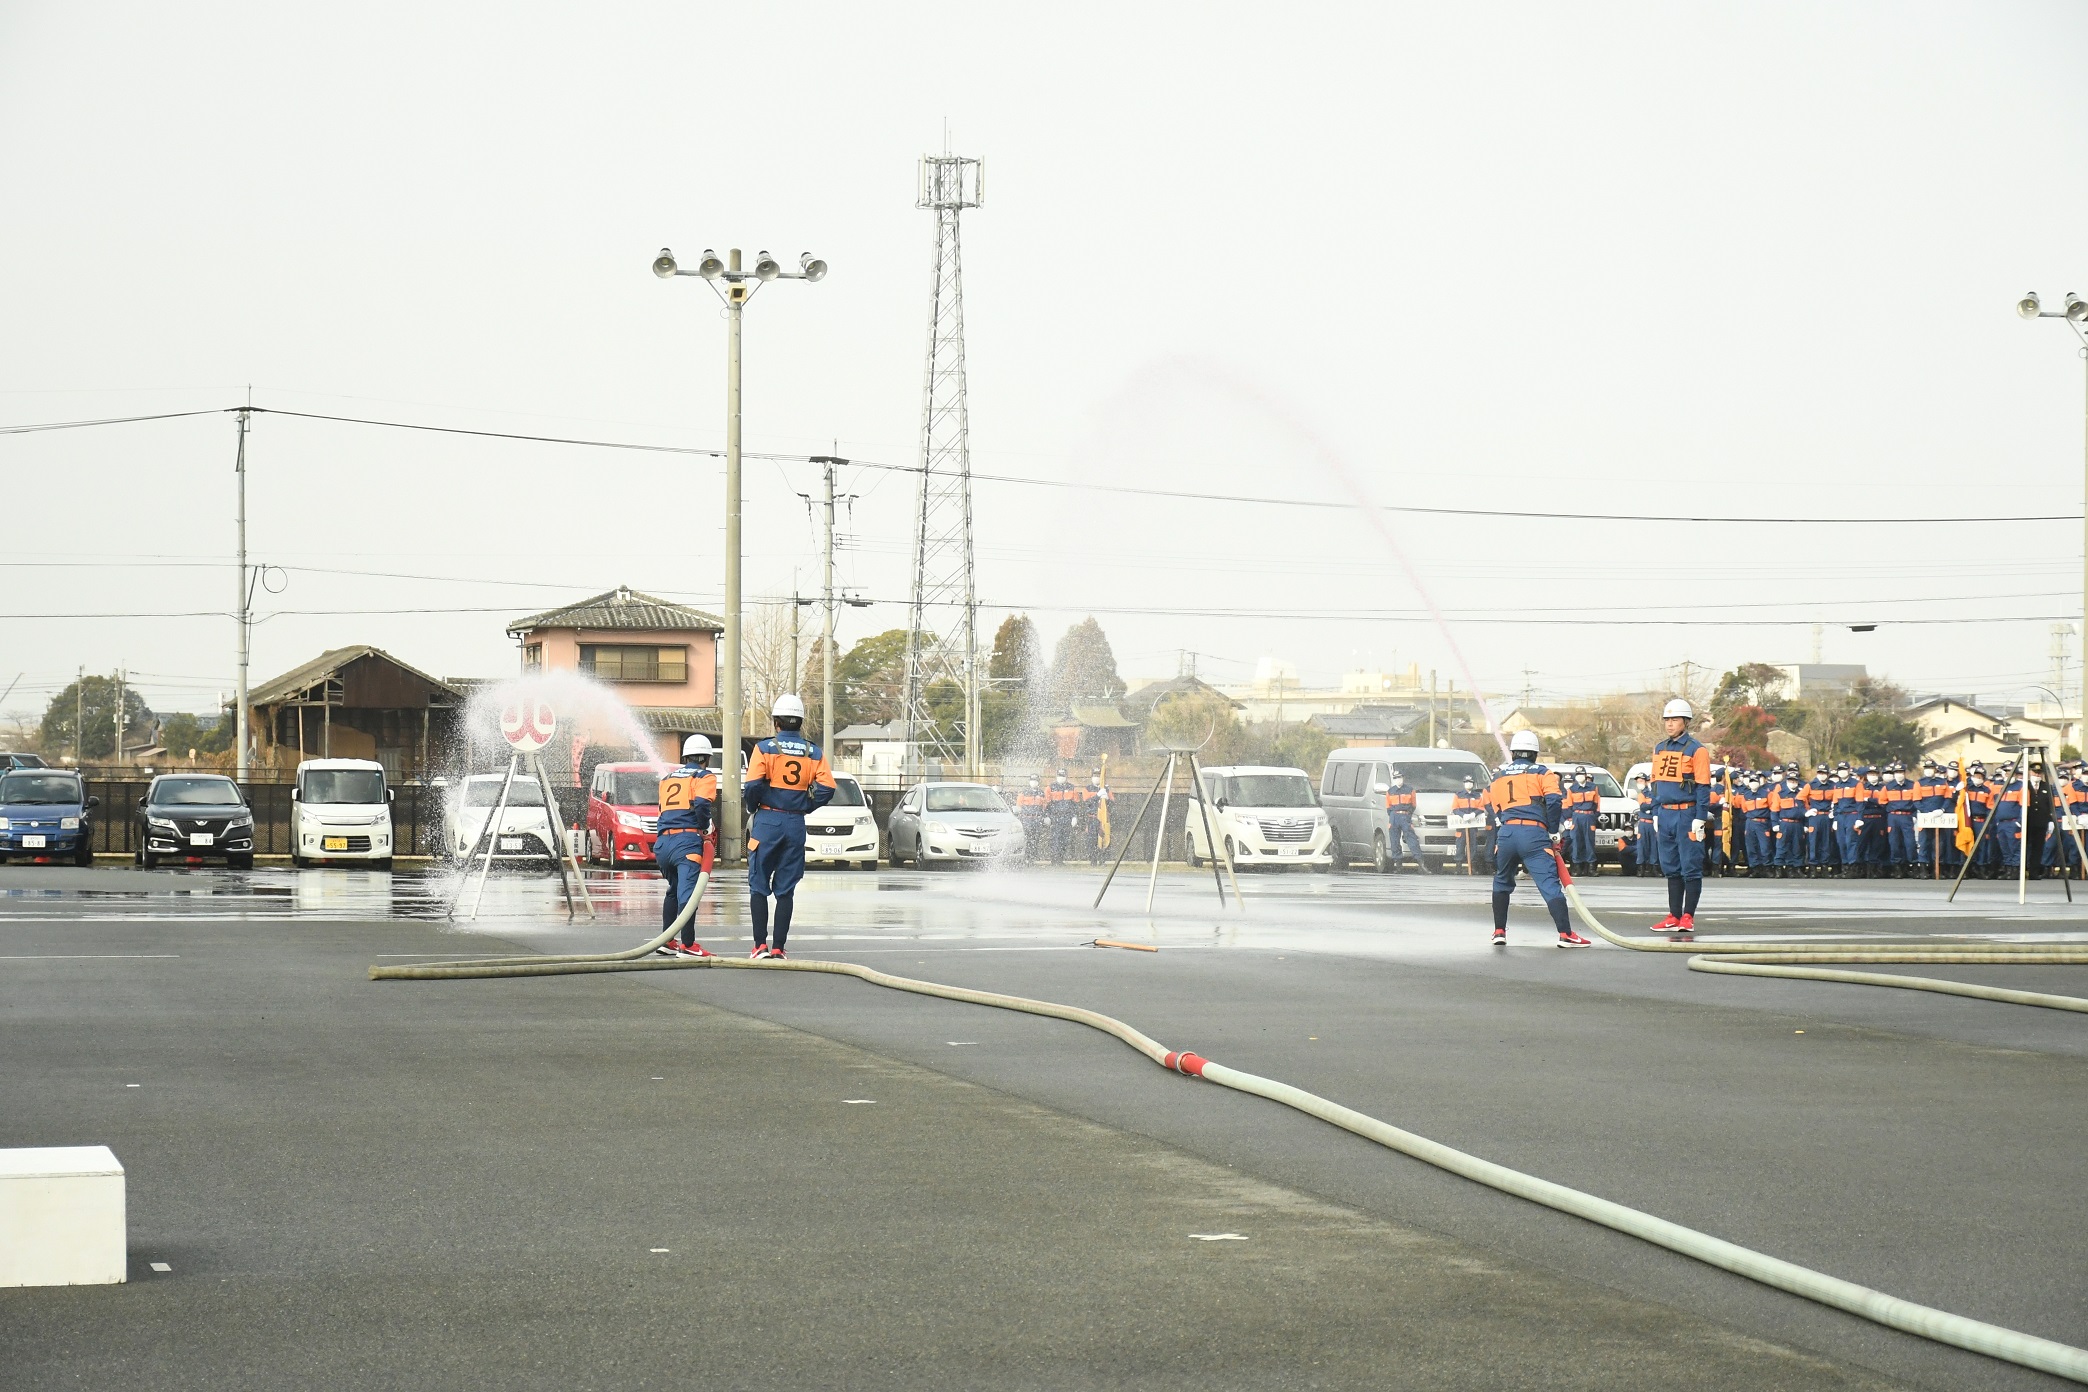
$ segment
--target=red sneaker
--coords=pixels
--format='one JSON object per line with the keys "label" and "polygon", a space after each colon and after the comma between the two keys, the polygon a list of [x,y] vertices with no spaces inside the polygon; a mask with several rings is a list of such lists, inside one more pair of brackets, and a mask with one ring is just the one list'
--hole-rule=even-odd
{"label": "red sneaker", "polygon": [[787,960],[787,956],[784,950],[779,947],[771,947],[768,953],[768,957],[772,960]]}
{"label": "red sneaker", "polygon": [[1653,926],[1652,931],[1657,932],[1669,932],[1676,931],[1681,926],[1682,920],[1671,913],[1660,922]]}
{"label": "red sneaker", "polygon": [[1677,926],[1673,931],[1675,940],[1693,940],[1693,915],[1684,914],[1677,921]]}
{"label": "red sneaker", "polygon": [[1498,946],[1506,946],[1508,942],[1506,928],[1497,928],[1492,932],[1491,945]]}
{"label": "red sneaker", "polygon": [[1571,931],[1560,934],[1556,945],[1562,949],[1569,948],[1583,948],[1592,946],[1591,941]]}
{"label": "red sneaker", "polygon": [[706,949],[699,943],[678,944],[679,955],[695,958],[709,958],[715,955]]}
{"label": "red sneaker", "polygon": [[772,952],[766,943],[756,945],[749,954],[750,959],[758,960],[767,958]]}

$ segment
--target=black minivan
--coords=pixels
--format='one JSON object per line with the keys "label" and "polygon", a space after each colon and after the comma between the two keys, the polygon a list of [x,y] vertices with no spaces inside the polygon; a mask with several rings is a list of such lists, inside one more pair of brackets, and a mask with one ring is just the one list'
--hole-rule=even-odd
{"label": "black minivan", "polygon": [[139,864],[150,869],[165,861],[197,862],[206,859],[223,859],[232,870],[253,868],[254,819],[237,786],[229,777],[213,774],[174,773],[157,775],[139,801]]}

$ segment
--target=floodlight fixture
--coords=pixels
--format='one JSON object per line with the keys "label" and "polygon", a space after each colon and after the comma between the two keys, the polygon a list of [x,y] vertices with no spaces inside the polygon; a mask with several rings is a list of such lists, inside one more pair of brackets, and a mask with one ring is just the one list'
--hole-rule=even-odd
{"label": "floodlight fixture", "polygon": [[753,270],[754,277],[764,282],[773,281],[781,275],[780,264],[765,250],[758,253]]}
{"label": "floodlight fixture", "polygon": [[678,264],[670,248],[662,248],[652,264],[653,273],[660,278],[670,278],[677,274]]}
{"label": "floodlight fixture", "polygon": [[2025,319],[2034,319],[2040,316],[2041,310],[2041,299],[2035,291],[2026,294],[2018,303],[2017,308],[2018,315]]}
{"label": "floodlight fixture", "polygon": [[2088,321],[2088,303],[2073,292],[2068,292],[2066,299],[2064,313],[2066,319],[2077,324]]}
{"label": "floodlight fixture", "polygon": [[802,278],[808,281],[815,282],[822,280],[828,272],[827,263],[814,257],[810,252],[801,253],[800,261]]}
{"label": "floodlight fixture", "polygon": [[708,280],[716,280],[724,269],[724,263],[714,250],[706,248],[699,263],[697,274]]}

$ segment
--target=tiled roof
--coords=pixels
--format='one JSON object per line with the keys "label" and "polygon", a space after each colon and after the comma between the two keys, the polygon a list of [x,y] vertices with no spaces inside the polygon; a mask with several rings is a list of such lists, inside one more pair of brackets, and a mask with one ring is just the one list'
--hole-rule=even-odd
{"label": "tiled roof", "polygon": [[585,600],[508,623],[507,632],[512,635],[548,628],[653,631],[723,631],[723,622],[721,617],[624,587]]}
{"label": "tiled roof", "polygon": [[698,733],[722,737],[722,719],[720,710],[715,707],[631,707],[632,713],[645,728],[656,732],[685,734]]}
{"label": "tiled roof", "polygon": [[299,695],[364,657],[374,656],[452,696],[459,694],[453,686],[414,668],[379,648],[369,645],[355,645],[329,651],[290,671],[250,689],[247,700],[250,706],[272,705]]}

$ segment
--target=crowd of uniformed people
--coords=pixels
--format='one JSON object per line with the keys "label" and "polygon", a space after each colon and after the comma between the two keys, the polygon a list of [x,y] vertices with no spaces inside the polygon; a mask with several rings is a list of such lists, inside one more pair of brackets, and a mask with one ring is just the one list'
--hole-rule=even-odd
{"label": "crowd of uniformed people", "polygon": [[1093,769],[1085,786],[1072,781],[1066,768],[1061,766],[1048,786],[1035,774],[1011,799],[1024,833],[1026,859],[1031,863],[1066,863],[1079,858],[1098,864],[1108,841],[1108,816],[1113,794],[1104,781],[1101,767]]}

